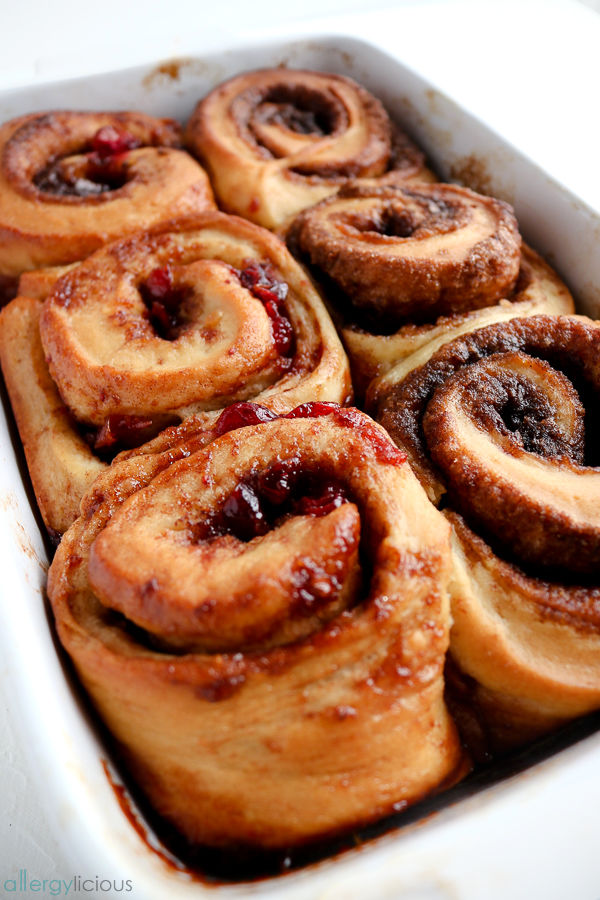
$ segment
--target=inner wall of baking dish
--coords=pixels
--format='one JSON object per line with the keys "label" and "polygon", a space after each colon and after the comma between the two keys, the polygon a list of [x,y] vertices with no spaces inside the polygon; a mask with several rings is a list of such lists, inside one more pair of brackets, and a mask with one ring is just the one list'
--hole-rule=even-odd
{"label": "inner wall of baking dish", "polygon": [[[198,100],[221,81],[243,70],[279,65],[326,70],[355,77],[381,99],[391,114],[428,154],[431,164],[443,178],[461,181],[478,190],[504,198],[514,205],[525,238],[557,268],[577,296],[580,311],[600,317],[600,258],[595,258],[593,250],[600,236],[600,216],[562,188],[535,165],[439,91],[391,57],[372,46],[352,38],[330,36],[305,39],[238,49],[203,57],[164,61],[150,66],[8,92],[0,98],[0,121],[43,109],[138,109],[157,116],[169,116],[186,121]],[[406,815],[370,830],[364,837],[372,837],[386,829],[405,824],[468,795],[551,754],[593,730],[597,723],[589,720],[578,724],[557,739],[553,738],[436,799],[420,805]],[[26,495],[21,489],[13,491],[10,520],[18,553],[23,557],[23,533],[28,534],[35,552],[25,555],[21,568],[23,591],[33,583],[40,590],[40,563],[45,563],[41,537]],[[86,760],[107,754],[81,715],[76,696],[72,695],[64,717],[74,738],[74,759],[79,752]],[[87,766],[85,778],[92,787],[90,797],[100,817],[117,821],[119,814],[112,791],[98,764],[94,769]],[[46,629],[46,620],[40,605],[33,607],[38,627]],[[50,680],[57,677],[49,655],[46,660]],[[3,436],[4,448],[10,445],[8,435]],[[11,477],[19,478],[15,467]],[[50,653],[55,653],[48,637]],[[310,862],[310,856],[297,861]]]}

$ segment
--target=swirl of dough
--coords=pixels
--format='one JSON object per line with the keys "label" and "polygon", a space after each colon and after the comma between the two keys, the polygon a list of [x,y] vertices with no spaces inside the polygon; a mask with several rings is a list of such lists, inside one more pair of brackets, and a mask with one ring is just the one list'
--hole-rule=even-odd
{"label": "swirl of dough", "polygon": [[384,183],[417,179],[429,180],[433,177],[424,165],[423,156],[405,135],[393,126],[380,102],[360,86],[348,78],[332,74],[278,68],[247,73],[225,82],[199,103],[187,126],[187,144],[195,155],[207,166],[218,200],[226,210],[237,213],[269,228],[279,228],[301,210],[332,194],[348,180],[361,177],[383,179]]}
{"label": "swirl of dough", "polygon": [[507,296],[514,288],[519,272],[521,237],[511,208],[504,202],[478,194],[466,188],[448,184],[420,184],[408,186],[367,187],[352,185],[300,214],[288,233],[288,242],[306,257],[317,273],[324,273],[355,308],[385,324],[396,326],[410,319],[417,321],[488,306]]}
{"label": "swirl of dough", "polygon": [[451,341],[394,383],[390,372],[376,397],[380,420],[407,456],[428,494],[452,522],[455,572],[451,587],[453,619],[451,653],[460,670],[476,681],[476,700],[492,728],[492,740],[500,745],[519,742],[600,705],[600,619],[597,582],[600,571],[600,485],[598,433],[589,411],[595,408],[600,390],[600,326],[585,317],[541,316],[496,323]]}
{"label": "swirl of dough", "polygon": [[283,413],[308,399],[344,402],[352,396],[348,364],[332,324],[317,293],[280,240],[261,227],[217,212],[208,212],[107,245],[81,263],[68,268],[58,280],[43,272],[23,278],[23,290],[32,294],[51,290],[44,302],[34,296],[19,296],[1,312],[0,357],[44,520],[52,530],[62,533],[78,513],[79,500],[93,478],[119,450],[133,454],[173,446],[199,430],[209,440],[210,427],[222,409],[234,401],[254,399]]}
{"label": "swirl of dough", "polygon": [[212,192],[206,173],[180,146],[180,127],[172,120],[153,118],[137,112],[56,112],[27,115],[4,124],[0,130],[0,275],[17,276],[22,272],[34,268],[59,265],[82,259],[111,240],[180,216],[214,208]]}
{"label": "swirl of dough", "polygon": [[348,382],[344,359],[327,317],[316,294],[281,242],[267,231],[238,218],[210,212],[175,223],[170,229],[141,233],[102,249],[62,277],[44,304],[39,327],[49,369],[62,396],[79,421],[102,427],[110,415],[177,416],[181,421],[194,413],[217,411],[235,400],[268,396],[276,384],[278,393],[297,390],[299,381],[311,380],[309,399],[339,399],[321,396],[324,380],[332,376],[347,394]]}
{"label": "swirl of dough", "polygon": [[[141,457],[133,479],[128,475],[132,460],[118,461],[98,481],[82,505],[82,514],[63,539],[49,573],[49,592],[61,638],[99,712],[122,748],[131,773],[156,809],[191,842],[219,846],[287,847],[343,831],[393,812],[465,772],[465,759],[443,699],[443,669],[449,626],[447,599],[448,529],[388,436],[364,414],[332,404],[307,403],[282,418],[259,406],[231,407],[213,427],[217,436],[208,447],[174,457],[167,453]],[[230,430],[240,415],[248,424]]]}

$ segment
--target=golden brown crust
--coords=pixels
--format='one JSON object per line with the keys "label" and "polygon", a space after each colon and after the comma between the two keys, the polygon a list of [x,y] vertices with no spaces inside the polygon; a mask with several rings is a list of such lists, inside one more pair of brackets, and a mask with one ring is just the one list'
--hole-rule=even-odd
{"label": "golden brown crust", "polygon": [[[55,111],[24,116],[4,124],[0,131],[0,274],[14,276],[32,268],[59,265],[82,259],[107,242],[174,217],[215,207],[206,172],[184,151],[179,148],[179,128],[172,120],[155,119],[137,112],[93,113]],[[95,136],[106,128],[114,129],[133,143],[132,149],[104,156],[93,150]]]}
{"label": "golden brown crust", "polygon": [[44,301],[53,290],[59,278],[68,273],[77,263],[67,265],[33,270],[22,273],[18,281],[18,288],[16,296],[26,297],[37,300]]}
{"label": "golden brown crust", "polygon": [[[479,703],[492,724],[497,742],[524,740],[533,728],[536,734],[600,705],[600,624],[597,586],[600,532],[600,477],[597,466],[596,432],[585,409],[594,408],[600,391],[600,326],[585,317],[534,316],[491,325],[443,345],[426,362],[393,385],[391,375],[377,397],[380,421],[405,452],[432,501],[443,504],[454,527],[454,574],[451,588],[454,623],[450,649],[459,668],[478,683]],[[527,732],[519,733],[528,713],[531,719]],[[511,703],[516,717],[510,727]]]}
{"label": "golden brown crust", "polygon": [[269,228],[279,228],[301,210],[330,195],[351,178],[383,178],[385,183],[419,179],[428,180],[433,176],[425,169],[422,153],[392,125],[379,101],[350,79],[332,74],[279,68],[245,73],[222,84],[199,103],[187,126],[186,143],[208,168],[219,203],[228,211],[237,213]]}
{"label": "golden brown crust", "polygon": [[[331,414],[317,418],[281,419],[227,433],[199,452],[140,457],[134,478],[130,459],[112,466],[81,505],[83,513],[63,539],[49,573],[49,591],[60,636],[98,710],[122,748],[133,775],[155,807],[191,841],[219,845],[289,846],[352,828],[412,802],[464,768],[464,757],[443,702],[443,662],[448,639],[446,526],[384,434],[363,415],[353,411],[350,420]],[[242,546],[229,532],[227,552],[246,558],[246,596],[217,588],[224,538],[195,530],[208,511],[224,510],[238,484],[256,483],[258,459],[260,473],[285,464],[332,478],[349,493],[349,501],[317,518],[298,512]],[[280,591],[291,622],[306,619],[302,632],[286,632],[279,620],[273,640],[271,596]],[[363,585],[353,577],[357,528],[371,581]],[[181,604],[196,611],[195,635],[179,631]],[[110,605],[122,614],[116,617],[100,600],[92,585],[102,586],[106,572],[111,582]],[[167,564],[173,553],[188,560],[178,568],[179,583],[169,581]],[[113,563],[110,550],[122,543],[131,545],[134,574],[127,573],[127,546]],[[127,626],[129,617],[154,629],[152,642]],[[343,582],[333,609],[314,611]],[[216,578],[215,603],[207,603],[203,583]],[[337,548],[323,542],[323,528],[339,534]],[[187,653],[168,650],[183,635]],[[146,589],[132,598],[132,576]]]}
{"label": "golden brown crust", "polygon": [[380,187],[351,186],[298,215],[289,232],[289,241],[299,249],[318,273],[322,272],[340,289],[355,309],[369,314],[384,324],[427,319],[491,305],[512,293],[519,271],[521,241],[516,220],[510,207],[502,202],[455,185],[442,184]]}

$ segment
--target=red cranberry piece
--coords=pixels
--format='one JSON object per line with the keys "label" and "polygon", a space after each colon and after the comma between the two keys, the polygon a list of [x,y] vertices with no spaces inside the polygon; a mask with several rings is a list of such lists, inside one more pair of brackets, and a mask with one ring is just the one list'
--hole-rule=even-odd
{"label": "red cranberry piece", "polygon": [[408,460],[406,454],[395,445],[391,439],[377,431],[371,425],[364,429],[365,436],[370,442],[376,452],[377,458],[380,462],[400,465]]}
{"label": "red cranberry piece", "polygon": [[164,304],[159,301],[153,301],[149,309],[151,323],[158,336],[168,340],[173,335],[177,325],[177,316],[169,312]]}
{"label": "red cranberry piece", "polygon": [[260,273],[257,265],[247,266],[247,267],[239,272],[239,278],[242,286],[249,290],[251,290],[260,280]]}
{"label": "red cranberry piece", "polygon": [[214,434],[218,437],[232,430],[269,421],[278,417],[273,411],[259,404],[248,402],[240,402],[231,405],[222,412],[214,426]]}
{"label": "red cranberry piece", "polygon": [[264,304],[267,314],[271,320],[273,336],[278,352],[283,356],[289,355],[293,351],[294,337],[293,328],[283,309],[282,304],[288,293],[288,284],[275,278],[265,265],[258,263],[252,263],[239,272],[240,283]]}
{"label": "red cranberry piece", "polygon": [[243,286],[249,290],[251,290],[259,284],[267,285],[269,280],[264,266],[258,263],[253,263],[246,266],[239,274],[240,281]]}
{"label": "red cranberry piece", "polygon": [[258,488],[259,492],[267,501],[273,505],[278,506],[284,503],[288,498],[294,486],[296,472],[295,471],[294,461],[289,461],[275,464],[261,474],[258,479]]}
{"label": "red cranberry piece", "polygon": [[260,500],[254,490],[246,483],[242,482],[237,486],[224,503],[222,512],[223,518],[227,525],[229,530],[239,538],[248,541],[259,535],[265,534],[268,529],[268,523],[262,510]]}
{"label": "red cranberry piece", "polygon": [[93,445],[95,450],[107,449],[118,443],[127,446],[136,446],[139,441],[140,433],[151,427],[152,423],[151,419],[139,416],[113,414],[108,416],[97,434]]}
{"label": "red cranberry piece", "polygon": [[277,297],[275,293],[265,286],[257,285],[251,289],[252,294],[258,299],[265,304],[270,303],[277,305]]}
{"label": "red cranberry piece", "polygon": [[348,499],[342,486],[334,483],[326,483],[322,489],[318,496],[309,496],[303,497],[298,501],[297,508],[297,513],[301,515],[324,516],[341,506]]}
{"label": "red cranberry piece", "polygon": [[306,418],[319,417],[332,414],[337,412],[341,409],[338,403],[325,401],[310,401],[300,405],[285,415],[285,418]]}
{"label": "red cranberry piece", "polygon": [[117,155],[106,157],[102,157],[95,153],[89,154],[86,172],[86,178],[82,181],[88,181],[92,184],[96,184],[100,186],[100,192],[112,190],[116,190],[125,185],[127,181],[127,171],[123,161],[123,155]]}
{"label": "red cranberry piece", "polygon": [[276,278],[270,269],[269,264],[253,263],[249,263],[239,274],[240,280],[243,286],[250,290],[260,299],[264,301],[271,299],[278,301],[283,301],[287,296],[289,289],[287,283]]}
{"label": "red cranberry piece", "polygon": [[261,300],[265,304],[272,302],[278,306],[286,298],[288,291],[288,285],[284,282],[276,282],[267,286],[260,284],[252,287],[251,291],[256,298]]}
{"label": "red cranberry piece", "polygon": [[106,125],[99,129],[94,136],[92,140],[92,149],[101,159],[123,153],[141,146],[141,141],[129,132],[110,125]]}
{"label": "red cranberry piece", "polygon": [[336,414],[336,419],[339,424],[354,427],[369,427],[364,416],[360,411],[355,408],[351,407],[349,408],[339,408]]}
{"label": "red cranberry piece", "polygon": [[173,275],[170,266],[156,268],[151,271],[146,281],[139,285],[139,291],[148,310],[150,322],[156,334],[164,340],[175,340],[179,336],[180,320],[180,309],[185,297],[185,289],[175,287]]}
{"label": "red cranberry piece", "polygon": [[265,304],[265,309],[271,321],[272,332],[275,345],[279,353],[284,356],[291,352],[293,342],[293,329],[290,321],[286,317],[282,315],[276,303],[268,300]]}
{"label": "red cranberry piece", "polygon": [[173,290],[173,275],[170,266],[156,268],[151,271],[145,283],[145,287],[148,293],[154,298],[158,300],[164,300]]}

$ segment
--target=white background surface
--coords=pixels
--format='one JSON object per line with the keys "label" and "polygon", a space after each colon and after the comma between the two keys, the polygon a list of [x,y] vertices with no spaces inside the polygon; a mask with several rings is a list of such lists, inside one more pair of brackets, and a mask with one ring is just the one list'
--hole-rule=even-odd
{"label": "white background surface", "polygon": [[[593,207],[600,210],[598,89],[600,85],[600,16],[575,0],[480,2],[425,0],[420,3],[402,3],[402,26],[386,37],[399,57],[503,134]],[[303,32],[310,17],[331,14],[336,17],[322,23],[322,32],[337,32],[368,7],[364,0],[308,0],[295,12],[272,0],[251,0],[203,4],[186,0],[124,4],[121,0],[107,0],[91,5],[59,0],[49,4],[29,0],[2,8],[3,51],[0,60],[0,89],[101,71],[193,53],[211,35],[218,38],[247,35],[249,43],[269,30],[295,22]],[[76,870],[73,860],[64,860],[56,839],[46,825],[26,762],[19,732],[19,711],[7,687],[0,662],[0,810],[0,897],[4,879],[14,877],[18,869],[27,868],[33,877],[69,879]],[[385,30],[386,14],[380,11],[365,18],[365,31],[374,24]],[[600,0],[593,0],[587,5],[598,8]]]}

